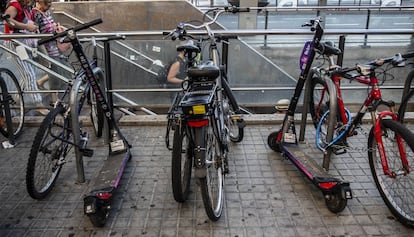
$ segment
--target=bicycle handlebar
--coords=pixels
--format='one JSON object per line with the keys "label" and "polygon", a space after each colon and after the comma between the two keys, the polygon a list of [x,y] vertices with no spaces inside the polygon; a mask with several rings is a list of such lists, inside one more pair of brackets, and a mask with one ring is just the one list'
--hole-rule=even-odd
{"label": "bicycle handlebar", "polygon": [[310,22],[308,22],[302,25],[302,27],[310,27],[310,28],[312,32],[316,30],[319,24],[320,27],[320,24],[322,21],[321,17],[317,17],[314,19],[310,20]]}
{"label": "bicycle handlebar", "polygon": [[101,37],[84,38],[83,38],[79,40],[80,42],[97,41],[107,41],[118,40],[122,40],[126,39],[126,36],[124,35],[113,35],[115,36]]}
{"label": "bicycle handlebar", "polygon": [[[366,76],[370,71],[374,69],[382,66],[386,64],[390,63],[394,66],[398,66],[399,65],[406,60],[410,58],[414,58],[414,51],[404,54],[398,53],[395,55],[391,57],[377,59],[369,62],[365,64],[356,64],[356,66],[348,68],[342,68],[338,69],[333,73],[343,76],[343,77],[351,80],[359,76],[364,75]],[[349,73],[353,71],[357,71],[359,73],[356,75],[350,75]]]}
{"label": "bicycle handlebar", "polygon": [[64,31],[59,33],[55,33],[53,36],[41,39],[38,41],[38,45],[40,45],[65,36],[70,32],[75,32],[83,30],[98,24],[102,23],[102,19],[99,18],[83,24],[77,25]]}
{"label": "bicycle handlebar", "polygon": [[391,63],[396,66],[397,65],[406,60],[409,58],[410,58],[414,57],[414,51],[406,54],[401,54],[399,53],[391,57],[386,58],[382,58],[374,60],[368,63],[367,65],[378,67],[388,63]]}
{"label": "bicycle handlebar", "polygon": [[250,12],[250,8],[248,7],[243,8],[239,7],[231,6],[227,6],[223,8],[216,8],[208,10],[205,14],[206,14],[212,11],[216,12],[215,16],[214,17],[211,21],[207,22],[205,22],[199,25],[195,25],[188,22],[180,22],[174,30],[170,32],[163,32],[163,34],[167,36],[165,38],[171,37],[171,40],[175,41],[177,39],[183,40],[186,37],[193,38],[194,40],[194,37],[188,34],[187,33],[185,29],[188,27],[195,29],[200,29],[205,28],[210,39],[214,37],[214,36],[209,26],[217,21],[218,18],[222,13],[227,12],[235,13],[242,12]]}

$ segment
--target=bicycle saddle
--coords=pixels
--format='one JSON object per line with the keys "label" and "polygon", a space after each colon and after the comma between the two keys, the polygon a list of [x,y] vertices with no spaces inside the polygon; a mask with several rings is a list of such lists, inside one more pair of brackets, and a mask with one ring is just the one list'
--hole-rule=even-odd
{"label": "bicycle saddle", "polygon": [[188,40],[185,44],[177,46],[177,51],[183,51],[183,50],[187,52],[194,52],[199,53],[200,51],[200,49],[196,46],[192,40]]}
{"label": "bicycle saddle", "polygon": [[194,80],[198,79],[205,80],[213,80],[217,78],[220,74],[220,69],[219,67],[214,65],[212,61],[209,61],[197,66],[189,68],[188,71],[188,76],[189,78]]}
{"label": "bicycle saddle", "polygon": [[327,55],[340,55],[342,52],[339,48],[335,47],[333,42],[331,41],[325,41],[327,42],[322,42],[316,47],[320,54]]}

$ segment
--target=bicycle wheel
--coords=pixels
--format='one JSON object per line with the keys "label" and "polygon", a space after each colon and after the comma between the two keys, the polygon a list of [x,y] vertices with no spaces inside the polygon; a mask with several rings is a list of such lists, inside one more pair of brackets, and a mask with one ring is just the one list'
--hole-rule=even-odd
{"label": "bicycle wheel", "polygon": [[[401,124],[392,120],[387,119],[382,121],[381,128],[381,135],[383,146],[378,146],[377,142],[374,136],[374,127],[371,129],[368,140],[368,151],[369,163],[374,180],[382,198],[395,217],[403,224],[407,226],[414,227],[414,207],[413,203],[414,197],[414,174],[412,170],[407,170],[403,166],[396,137],[401,138],[402,144],[405,150],[405,156],[409,166],[413,167],[414,161],[414,135],[405,127]],[[396,177],[391,177],[384,173],[379,152],[381,148],[385,155],[388,163],[389,169]]]}
{"label": "bicycle wheel", "polygon": [[319,122],[324,114],[329,110],[329,94],[327,86],[325,81],[318,77],[313,77],[311,83],[310,90],[309,111],[311,115],[314,126],[317,127]]}
{"label": "bicycle wheel", "polygon": [[65,109],[61,106],[57,106],[56,108],[50,111],[41,124],[37,132],[32,145],[27,166],[26,175],[26,184],[27,190],[30,196],[35,199],[43,199],[52,189],[64,163],[67,154],[71,147],[68,142],[70,132],[66,127],[67,125],[64,117]]}
{"label": "bicycle wheel", "polygon": [[202,196],[204,206],[206,213],[210,220],[217,221],[221,216],[223,210],[224,196],[223,186],[224,184],[223,167],[223,163],[220,157],[220,145],[218,140],[213,131],[213,128],[210,121],[209,125],[202,128],[204,130],[205,144],[206,149],[205,154],[206,178],[200,178],[200,188]]}
{"label": "bicycle wheel", "polygon": [[403,124],[406,112],[413,111],[408,108],[407,107],[409,103],[411,103],[410,104],[414,102],[414,89],[411,89],[413,78],[414,80],[414,70],[408,74],[405,83],[402,98],[400,106],[398,110],[398,115],[399,119]]}
{"label": "bicycle wheel", "polygon": [[240,123],[243,123],[242,118],[241,120],[240,116],[236,115],[234,108],[230,105],[228,100],[224,100],[225,105],[223,106],[228,109],[226,112],[225,116],[227,128],[229,129],[229,136],[231,141],[234,142],[240,142],[243,140],[244,134],[244,127],[243,125],[239,126]]}
{"label": "bicycle wheel", "polygon": [[188,136],[185,128],[181,128],[176,127],[174,132],[172,154],[172,186],[174,198],[178,202],[183,202],[187,200],[190,189],[190,184],[192,168],[193,154],[193,149],[191,145],[189,136]]}
{"label": "bicycle wheel", "polygon": [[224,94],[223,92],[224,99],[223,101],[226,114],[225,119],[226,117],[226,124],[229,130],[229,134],[231,142],[240,142],[243,140],[244,134],[244,120],[239,116],[238,116],[236,112],[237,112],[241,109],[238,108],[237,102],[236,104],[234,96],[232,93],[230,88],[225,80],[224,79],[222,84],[224,89]]}
{"label": "bicycle wheel", "polygon": [[[21,135],[23,128],[25,111],[24,110],[24,102],[21,88],[15,75],[9,70],[4,68],[0,68],[0,77],[3,79],[7,86],[7,90],[10,96],[9,99],[11,99],[10,104],[10,112],[12,121],[13,129],[13,134],[16,138]],[[3,107],[0,107],[0,131],[5,137],[9,137],[9,131],[7,131],[6,120],[5,122]],[[1,96],[0,100],[4,101],[2,89],[0,87],[0,92]]]}
{"label": "bicycle wheel", "polygon": [[101,137],[103,132],[104,120],[104,113],[102,108],[96,99],[96,96],[91,88],[89,90],[89,103],[91,107],[90,110],[90,116],[96,137]]}

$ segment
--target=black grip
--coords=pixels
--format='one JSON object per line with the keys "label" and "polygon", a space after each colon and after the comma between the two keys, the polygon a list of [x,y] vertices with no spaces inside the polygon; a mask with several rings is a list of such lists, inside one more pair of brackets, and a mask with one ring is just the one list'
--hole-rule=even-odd
{"label": "black grip", "polygon": [[231,6],[227,6],[223,9],[227,12],[235,13],[242,12],[250,12],[250,8],[248,7],[239,7]]}
{"label": "black grip", "polygon": [[120,40],[125,40],[126,36],[124,35],[113,35],[115,36],[110,36],[105,39],[104,41]]}
{"label": "black grip", "polygon": [[176,31],[175,30],[172,34],[171,39],[173,41],[177,40],[176,39],[180,37],[180,33]]}
{"label": "black grip", "polygon": [[414,56],[414,51],[412,52],[410,52],[402,55],[403,58],[406,59],[413,58]]}
{"label": "black grip", "polygon": [[47,38],[43,38],[38,41],[38,45],[40,45],[57,39],[58,38],[66,36],[68,32],[72,30],[76,32],[81,30],[86,29],[92,26],[102,23],[102,19],[99,18],[83,24],[77,25],[71,28],[59,33],[56,33],[52,36]]}
{"label": "black grip", "polygon": [[243,7],[245,8],[240,7],[239,9],[238,7],[238,12],[250,12],[250,8],[248,7]]}

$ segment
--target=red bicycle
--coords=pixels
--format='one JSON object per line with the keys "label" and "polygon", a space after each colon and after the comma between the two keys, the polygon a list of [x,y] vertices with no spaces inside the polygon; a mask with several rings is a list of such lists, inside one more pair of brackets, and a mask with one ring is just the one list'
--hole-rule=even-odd
{"label": "red bicycle", "polygon": [[[325,152],[331,148],[335,154],[344,154],[348,148],[347,138],[357,134],[356,129],[360,127],[364,115],[370,111],[373,125],[368,136],[368,154],[370,168],[376,185],[382,198],[390,210],[402,224],[414,228],[414,175],[411,171],[411,167],[414,163],[414,136],[404,125],[400,123],[397,115],[394,111],[395,103],[391,101],[384,101],[381,96],[379,73],[376,69],[388,65],[381,73],[395,67],[401,66],[406,59],[414,56],[414,52],[403,55],[398,54],[393,57],[378,59],[363,65],[358,64],[354,67],[348,68],[337,67],[329,69],[316,68],[310,85],[309,106],[311,115],[316,128],[316,144],[319,149]],[[351,118],[351,114],[345,107],[340,86],[340,81],[345,78],[351,81],[355,80],[363,84],[368,85],[370,89],[367,97],[354,118]],[[329,109],[329,95],[335,92],[337,96],[337,109]],[[333,139],[326,139],[328,128],[334,122],[334,128]],[[377,108],[381,105],[387,106],[390,110],[378,112]],[[326,80],[332,80],[335,86],[330,93],[331,87],[327,86]],[[329,120],[328,117],[337,119]]]}

